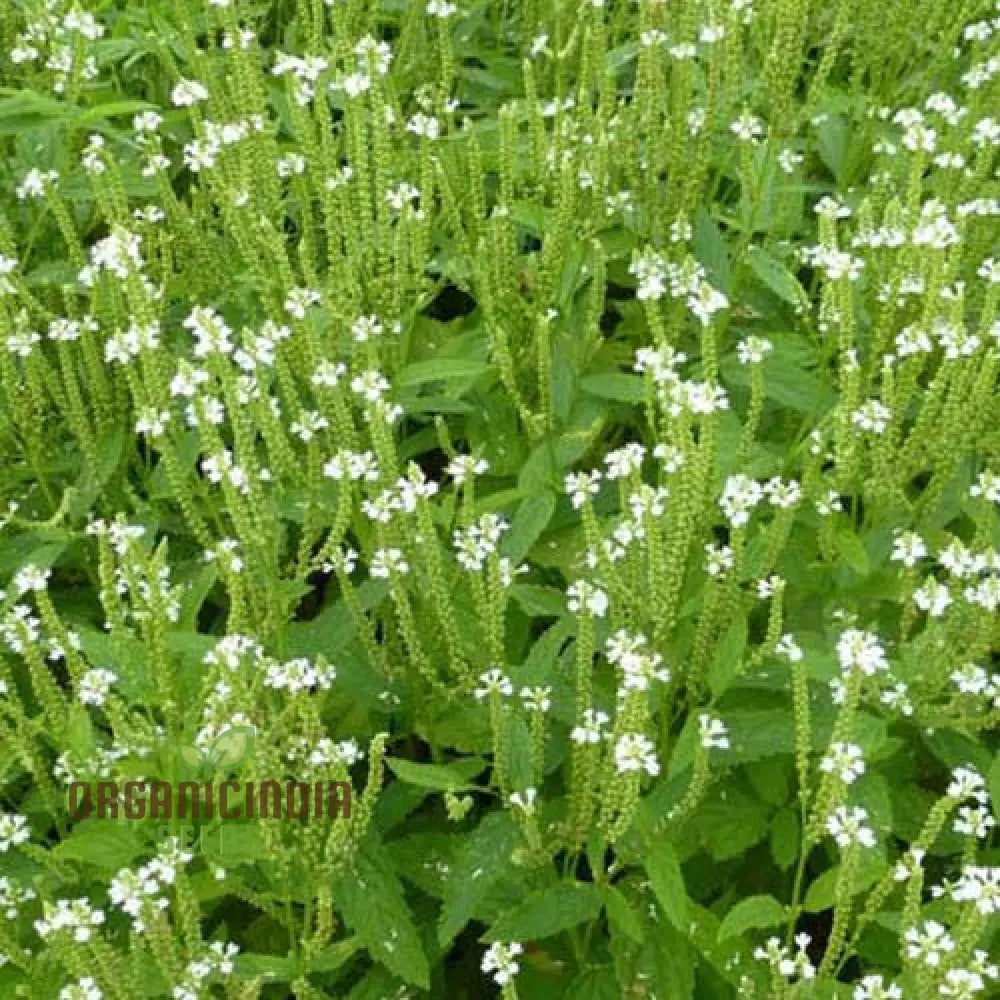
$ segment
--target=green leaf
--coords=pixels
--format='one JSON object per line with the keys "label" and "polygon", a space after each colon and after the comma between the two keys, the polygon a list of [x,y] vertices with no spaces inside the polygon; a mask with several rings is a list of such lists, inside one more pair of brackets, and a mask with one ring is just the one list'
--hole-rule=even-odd
{"label": "green leaf", "polygon": [[709,683],[713,693],[717,696],[726,690],[739,671],[748,639],[748,631],[746,615],[741,611],[736,611],[729,626],[716,648],[709,672]]}
{"label": "green leaf", "polygon": [[866,548],[859,537],[845,527],[837,533],[837,546],[843,561],[856,573],[863,578],[870,573],[870,562]]}
{"label": "green leaf", "polygon": [[706,269],[710,282],[722,292],[729,293],[731,285],[730,266],[727,247],[719,227],[704,208],[700,208],[696,216],[694,228],[693,241],[694,256]]}
{"label": "green leaf", "polygon": [[519,603],[522,609],[529,615],[533,617],[541,616],[558,617],[567,612],[565,594],[555,588],[524,584],[514,584],[509,589],[510,596]]}
{"label": "green leaf", "polygon": [[589,375],[580,379],[581,390],[595,397],[626,403],[643,403],[647,397],[647,385],[644,376],[622,373],[609,373],[611,374]]}
{"label": "green leaf", "polygon": [[397,378],[398,387],[403,388],[452,379],[475,379],[493,368],[488,362],[460,359],[436,359],[410,363],[401,370]]}
{"label": "green leaf", "polygon": [[778,811],[772,820],[771,827],[771,852],[775,862],[780,869],[786,870],[794,864],[798,857],[800,846],[800,821],[797,812],[791,807],[786,807]]}
{"label": "green leaf", "polygon": [[720,940],[737,936],[750,929],[772,927],[783,923],[786,918],[786,908],[771,895],[753,895],[742,900],[730,909],[720,926],[718,936]]}
{"label": "green leaf", "polygon": [[500,552],[510,558],[515,565],[519,564],[535,544],[550,522],[556,506],[556,495],[549,489],[523,501],[514,516],[509,530],[503,540]]}
{"label": "green leaf", "polygon": [[309,961],[309,971],[324,972],[333,972],[341,967],[363,946],[361,941],[356,936],[332,943],[324,948]]}
{"label": "green leaf", "polygon": [[347,923],[363,943],[373,958],[402,979],[423,989],[429,989],[429,966],[418,932],[398,878],[384,857],[372,851],[357,856],[354,870],[337,882],[334,898]]}
{"label": "green leaf", "polygon": [[522,902],[502,915],[492,926],[486,936],[487,941],[534,941],[546,938],[595,918],[602,908],[602,896],[597,886],[592,883],[577,883],[563,883],[529,893]]}
{"label": "green leaf", "polygon": [[465,835],[463,846],[455,864],[449,892],[443,902],[438,927],[438,941],[443,946],[447,945],[468,923],[480,902],[485,898],[497,881],[510,872],[510,854],[522,839],[521,831],[507,813],[490,813],[474,830]]}
{"label": "green leaf", "polygon": [[390,758],[386,761],[391,770],[403,781],[420,787],[452,792],[476,788],[478,786],[470,785],[462,774],[445,766],[415,762],[403,759]]}
{"label": "green leaf", "polygon": [[609,923],[612,927],[637,943],[642,943],[644,938],[642,924],[640,917],[621,891],[612,885],[605,885],[600,888]]}
{"label": "green leaf", "polygon": [[817,135],[820,158],[838,182],[842,180],[845,168],[849,132],[846,123],[841,116],[828,115],[819,126]]}
{"label": "green leaf", "polygon": [[672,924],[679,929],[685,929],[687,921],[688,897],[680,863],[672,845],[663,840],[648,844],[645,865],[653,892],[662,910]]}
{"label": "green leaf", "polygon": [[84,820],[72,829],[68,837],[52,850],[59,859],[78,861],[113,870],[126,865],[143,850],[143,843],[139,836],[122,822],[109,819]]}
{"label": "green leaf", "polygon": [[808,302],[808,297],[798,280],[784,264],[768,252],[759,247],[751,246],[747,253],[748,263],[758,278],[781,299],[793,305],[798,305]]}
{"label": "green leaf", "polygon": [[234,959],[234,968],[242,976],[247,978],[260,977],[266,982],[289,982],[295,977],[296,972],[294,960],[288,956],[248,953],[241,953]]}
{"label": "green leaf", "polygon": [[573,980],[564,996],[573,1000],[620,1000],[622,993],[613,969],[609,967],[602,967],[584,970]]}
{"label": "green leaf", "polygon": [[[841,866],[837,865],[818,876],[809,887],[804,900],[804,909],[810,913],[817,913],[831,908],[835,905],[837,885],[841,874]],[[880,855],[864,851],[849,891],[851,896],[856,895],[876,883],[886,870],[886,863]]]}

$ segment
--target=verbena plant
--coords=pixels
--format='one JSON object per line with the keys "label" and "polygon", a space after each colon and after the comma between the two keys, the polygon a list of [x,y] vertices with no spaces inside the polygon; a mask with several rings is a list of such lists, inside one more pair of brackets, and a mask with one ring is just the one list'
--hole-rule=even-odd
{"label": "verbena plant", "polygon": [[[0,811],[0,996],[68,1000],[195,998],[701,998],[929,1000],[996,996],[1000,858],[990,796],[1000,795],[1000,510],[999,6],[983,0],[458,0],[8,0],[0,14],[0,456],[2,807]],[[349,818],[127,819],[126,783],[234,779],[352,782]],[[68,787],[114,782],[122,814],[72,818]]]}

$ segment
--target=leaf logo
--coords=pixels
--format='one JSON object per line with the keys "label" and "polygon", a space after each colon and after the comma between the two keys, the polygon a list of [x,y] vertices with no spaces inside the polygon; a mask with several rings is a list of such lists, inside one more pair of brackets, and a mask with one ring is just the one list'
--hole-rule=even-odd
{"label": "leaf logo", "polygon": [[239,725],[228,728],[218,735],[209,748],[205,750],[193,745],[182,745],[178,751],[181,762],[189,769],[207,778],[219,774],[237,771],[252,754],[256,733],[252,726]]}

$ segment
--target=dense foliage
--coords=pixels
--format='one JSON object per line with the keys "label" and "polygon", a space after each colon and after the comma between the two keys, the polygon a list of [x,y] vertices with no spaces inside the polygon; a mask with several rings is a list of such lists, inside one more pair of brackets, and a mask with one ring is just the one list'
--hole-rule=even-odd
{"label": "dense foliage", "polygon": [[[348,998],[932,1000],[996,996],[1000,858],[995,819],[1000,711],[1000,226],[1000,3],[975,0],[7,0],[0,12],[0,789],[0,996],[61,1000]],[[125,799],[147,782],[236,781],[351,782],[349,818],[128,818]],[[73,818],[68,789],[111,782],[121,814]]]}

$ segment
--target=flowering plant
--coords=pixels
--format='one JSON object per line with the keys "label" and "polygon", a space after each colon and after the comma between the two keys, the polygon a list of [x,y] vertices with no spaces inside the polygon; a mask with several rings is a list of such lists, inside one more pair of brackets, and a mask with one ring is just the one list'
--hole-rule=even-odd
{"label": "flowering plant", "polygon": [[[481,0],[149,0],[11,0],[0,29],[0,851],[0,995],[55,1000],[397,998],[895,1000],[984,997],[997,990],[1000,677],[1000,282],[997,0],[684,0],[488,3]],[[344,789],[349,811],[274,818],[241,806],[209,827],[195,779],[224,779],[238,769],[241,781]],[[133,816],[128,787],[187,785],[188,822]],[[122,788],[85,820],[67,810],[69,788]]]}

